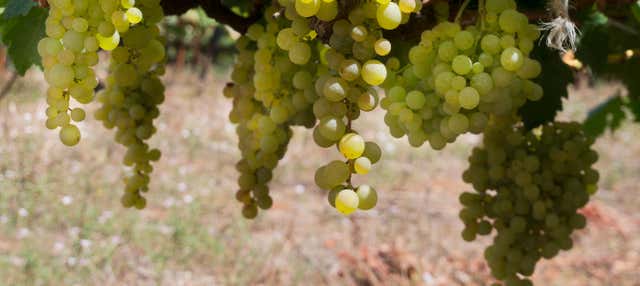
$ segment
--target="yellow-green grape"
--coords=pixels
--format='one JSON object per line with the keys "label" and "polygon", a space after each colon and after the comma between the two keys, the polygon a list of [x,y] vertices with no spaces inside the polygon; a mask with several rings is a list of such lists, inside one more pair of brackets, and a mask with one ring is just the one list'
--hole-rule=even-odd
{"label": "yellow-green grape", "polygon": [[361,174],[363,175],[369,173],[370,170],[372,165],[370,160],[366,157],[360,157],[356,159],[355,159],[353,163],[354,170],[355,170],[357,174]]}
{"label": "yellow-green grape", "polygon": [[54,87],[63,88],[68,88],[73,83],[74,77],[74,72],[72,68],[68,66],[61,64],[57,64],[45,71],[45,78],[50,85]]}
{"label": "yellow-green grape", "polygon": [[411,13],[415,11],[417,6],[416,0],[399,0],[398,3],[400,10],[404,13]]}
{"label": "yellow-green grape", "polygon": [[258,211],[257,206],[253,204],[246,204],[242,209],[242,216],[248,219],[252,219],[256,217],[257,217]]}
{"label": "yellow-green grape", "polygon": [[362,42],[363,41],[367,38],[368,32],[366,27],[362,25],[357,25],[359,26],[354,26],[351,30],[351,37],[354,41],[358,42]]}
{"label": "yellow-green grape", "polygon": [[295,9],[298,14],[303,17],[311,17],[315,15],[320,9],[322,0],[295,0]]}
{"label": "yellow-green grape", "polygon": [[344,80],[337,78],[329,78],[325,83],[323,89],[323,95],[330,101],[334,102],[338,102],[342,100],[346,97],[347,93],[348,86]]}
{"label": "yellow-green grape", "polygon": [[343,136],[340,140],[339,145],[339,149],[342,154],[348,159],[354,159],[360,157],[364,152],[365,146],[365,142],[363,138],[359,135],[355,133],[348,133]]}
{"label": "yellow-green grape", "polygon": [[135,0],[121,0],[121,6],[126,9],[133,8],[136,2]]}
{"label": "yellow-green grape", "polygon": [[357,104],[360,109],[364,111],[372,111],[376,107],[378,103],[378,99],[377,95],[373,92],[368,91],[363,93],[358,97],[358,99]]}
{"label": "yellow-green grape", "polygon": [[63,144],[67,146],[73,146],[78,144],[80,140],[81,136],[79,129],[74,125],[70,124],[67,125],[62,127],[59,134],[60,139]]}
{"label": "yellow-green grape", "polygon": [[387,72],[386,68],[384,64],[377,60],[370,60],[365,62],[362,68],[361,74],[364,81],[372,86],[376,86],[382,84],[385,80],[387,76]]}
{"label": "yellow-green grape", "polygon": [[364,157],[368,158],[371,162],[373,164],[377,163],[381,158],[382,152],[379,146],[374,142],[369,141],[365,143],[365,149],[362,155]]}
{"label": "yellow-green grape", "polygon": [[336,196],[335,203],[336,209],[341,213],[345,215],[349,215],[357,210],[359,205],[359,197],[356,192],[350,189],[341,190]]}
{"label": "yellow-green grape", "polygon": [[310,60],[311,56],[311,49],[308,44],[307,44],[303,42],[297,42],[292,45],[289,50],[289,59],[294,63],[299,65],[303,65],[305,64]]}
{"label": "yellow-green grape", "polygon": [[374,47],[376,54],[380,56],[385,56],[389,54],[391,50],[392,46],[390,41],[386,39],[382,38],[380,38],[375,42]]}
{"label": "yellow-green grape", "polygon": [[376,16],[378,23],[383,29],[392,30],[398,27],[402,20],[402,13],[399,7],[396,3],[392,2],[387,2],[386,4],[382,4],[378,6]]}
{"label": "yellow-green grape", "polygon": [[501,55],[500,60],[502,65],[506,70],[511,71],[517,71],[523,66],[524,62],[524,58],[522,52],[516,48],[510,47],[504,50]]}
{"label": "yellow-green grape", "polygon": [[142,21],[143,15],[141,10],[137,8],[133,7],[134,8],[129,8],[126,13],[126,17],[129,23],[134,24],[136,24]]}
{"label": "yellow-green grape", "polygon": [[465,88],[461,90],[459,94],[458,101],[461,107],[465,108],[470,110],[476,108],[479,104],[480,100],[480,96],[478,92],[475,88],[471,87],[465,87]]}
{"label": "yellow-green grape", "polygon": [[100,34],[96,34],[96,39],[98,40],[100,48],[101,48],[106,51],[111,51],[113,50],[119,45],[120,41],[120,36],[117,30],[114,34],[109,37],[105,37]]}
{"label": "yellow-green grape", "polygon": [[376,190],[372,187],[368,185],[362,185],[357,188],[356,193],[358,197],[359,205],[358,203],[358,208],[362,210],[369,210],[373,208],[377,205],[378,197]]}
{"label": "yellow-green grape", "polygon": [[319,20],[324,21],[331,21],[337,17],[338,13],[338,2],[334,0],[331,1],[323,0],[318,11],[315,15]]}
{"label": "yellow-green grape", "polygon": [[472,71],[473,65],[473,63],[469,57],[465,55],[458,55],[453,59],[452,66],[453,71],[460,75],[465,75]]}
{"label": "yellow-green grape", "polygon": [[84,110],[80,108],[74,108],[71,112],[71,119],[76,122],[79,122],[84,120],[86,116],[86,114]]}
{"label": "yellow-green grape", "polygon": [[340,76],[344,79],[348,81],[353,81],[359,78],[360,76],[360,71],[361,67],[358,61],[352,59],[348,59],[341,62],[340,67]]}

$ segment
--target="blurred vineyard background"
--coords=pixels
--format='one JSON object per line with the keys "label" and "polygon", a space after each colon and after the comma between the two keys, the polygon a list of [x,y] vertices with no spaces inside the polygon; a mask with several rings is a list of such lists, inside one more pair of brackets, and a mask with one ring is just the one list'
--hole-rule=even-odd
{"label": "blurred vineyard background", "polygon": [[[314,146],[309,130],[297,129],[289,151],[273,177],[274,207],[253,221],[243,220],[234,196],[237,174],[233,166],[239,157],[233,125],[226,119],[231,104],[221,94],[234,57],[233,33],[203,17],[202,11],[193,10],[180,17],[169,17],[165,22],[171,64],[164,79],[167,86],[167,100],[161,107],[158,133],[150,143],[164,151],[154,173],[148,207],[144,211],[126,210],[119,205],[123,149],[112,140],[113,134],[93,119],[80,124],[84,140],[74,149],[60,145],[57,134],[44,128],[44,82],[41,71],[33,69],[23,78],[16,78],[0,47],[0,285],[489,285],[492,279],[481,255],[488,238],[476,243],[464,243],[459,235],[463,225],[457,218],[459,193],[470,189],[460,178],[471,150],[480,140],[479,136],[466,135],[440,153],[427,148],[413,149],[405,141],[391,138],[379,111],[366,114],[358,127],[369,138],[375,137],[384,149],[383,160],[368,179],[380,191],[380,204],[375,210],[345,218],[330,209],[324,193],[313,185],[313,171],[334,152]],[[537,285],[599,285],[640,286],[640,220],[638,188],[640,184],[640,125],[624,121],[621,129],[598,140],[596,147],[602,158],[597,166],[601,173],[600,190],[583,212],[590,220],[587,228],[574,234],[575,247],[551,261],[539,263],[534,279]],[[615,83],[582,81],[573,86],[561,119],[583,120],[591,108],[613,93],[625,91]]]}

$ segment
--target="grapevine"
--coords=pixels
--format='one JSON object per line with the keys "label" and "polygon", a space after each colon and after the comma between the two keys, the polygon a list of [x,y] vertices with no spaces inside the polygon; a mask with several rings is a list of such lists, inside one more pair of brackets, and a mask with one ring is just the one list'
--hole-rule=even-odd
{"label": "grapevine", "polygon": [[[245,218],[253,219],[274,205],[270,184],[294,134],[293,127],[300,126],[311,130],[315,146],[335,150],[326,161],[318,164],[313,179],[318,188],[323,190],[329,205],[343,216],[373,209],[383,198],[371,184],[354,184],[353,176],[365,176],[379,164],[383,164],[381,147],[356,127],[361,114],[381,109],[389,132],[395,138],[406,138],[413,147],[441,150],[465,133],[484,135],[482,144],[473,150],[462,178],[474,191],[460,195],[463,240],[473,241],[479,236],[493,235],[493,242],[483,252],[493,276],[504,285],[533,285],[530,279],[539,260],[552,258],[573,246],[572,233],[587,226],[585,217],[579,212],[596,192],[600,174],[593,167],[598,158],[588,126],[575,122],[558,122],[554,117],[570,79],[559,90],[548,86],[549,74],[562,69],[539,54],[540,48],[562,50],[579,47],[571,12],[566,1],[548,1],[555,19],[541,26],[521,9],[514,0],[447,1],[395,0],[288,0],[256,1],[243,18],[219,1],[101,0],[48,0],[48,14],[43,24],[45,34],[37,45],[46,83],[46,128],[57,130],[61,143],[70,147],[81,143],[81,122],[87,118],[85,106],[95,100],[101,105],[94,115],[107,129],[115,129],[115,141],[127,148],[122,163],[127,167],[121,205],[145,209],[154,162],[161,159],[161,151],[150,146],[148,141],[157,131],[154,123],[164,99],[165,37],[159,25],[166,12],[181,13],[199,4],[212,17],[240,32],[235,42],[237,53],[231,79],[222,92],[232,105],[228,120],[235,124],[240,157],[235,166],[239,174],[234,195]],[[634,79],[622,72],[636,61],[632,47],[607,58],[622,61],[625,68],[606,70],[601,59],[589,62],[595,74],[619,76],[632,90]],[[95,70],[102,58],[99,53],[108,54],[108,76],[99,80]],[[546,119],[532,118],[531,112],[549,103],[554,110]],[[640,3],[632,11],[640,24]],[[640,109],[632,107],[635,97],[625,103],[632,112]],[[540,27],[550,30],[546,37],[547,47],[539,45],[546,41]],[[418,35],[416,39],[407,39],[408,34]]]}

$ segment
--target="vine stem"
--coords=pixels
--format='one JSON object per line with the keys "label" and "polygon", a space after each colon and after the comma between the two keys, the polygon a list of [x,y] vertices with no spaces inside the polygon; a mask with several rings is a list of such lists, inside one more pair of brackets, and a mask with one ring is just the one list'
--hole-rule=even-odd
{"label": "vine stem", "polygon": [[485,26],[485,21],[486,9],[485,0],[479,0],[478,5],[478,12],[480,17],[479,21],[481,29],[482,30],[484,30]]}
{"label": "vine stem", "polygon": [[468,5],[471,1],[472,0],[465,0],[461,6],[460,7],[455,18],[455,22],[458,23],[460,22],[460,18],[461,18],[464,11]]}

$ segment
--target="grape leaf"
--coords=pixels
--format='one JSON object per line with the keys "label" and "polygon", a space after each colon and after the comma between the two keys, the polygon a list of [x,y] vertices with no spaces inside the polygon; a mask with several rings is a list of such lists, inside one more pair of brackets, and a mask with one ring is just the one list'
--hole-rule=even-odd
{"label": "grape leaf", "polygon": [[38,4],[31,0],[8,0],[8,3],[6,3],[6,7],[2,15],[5,20],[11,19],[15,17],[27,15],[32,8],[37,6]]}
{"label": "grape leaf", "polygon": [[518,111],[527,129],[532,129],[542,124],[553,121],[558,111],[562,110],[562,98],[568,97],[567,86],[573,82],[573,75],[568,66],[564,64],[558,52],[547,47],[540,41],[533,51],[531,57],[539,61],[543,67],[542,72],[536,82],[541,85],[544,91],[544,96],[538,101],[529,101],[523,106]]}
{"label": "grape leaf", "polygon": [[601,135],[609,128],[613,131],[619,127],[622,122],[626,117],[624,110],[626,104],[620,94],[614,95],[616,96],[611,97],[604,102],[600,104],[589,112],[588,116],[583,125],[586,135],[593,137],[597,137]]}
{"label": "grape leaf", "polygon": [[632,8],[631,9],[632,13],[637,21],[640,22],[640,1],[635,2],[637,3],[632,4]]}
{"label": "grape leaf", "polygon": [[47,10],[43,8],[32,8],[28,15],[15,17],[10,20],[0,22],[0,38],[7,47],[7,53],[18,73],[22,75],[33,65],[40,65],[40,57],[37,51],[37,45],[41,38],[45,35],[44,25],[47,15]]}

